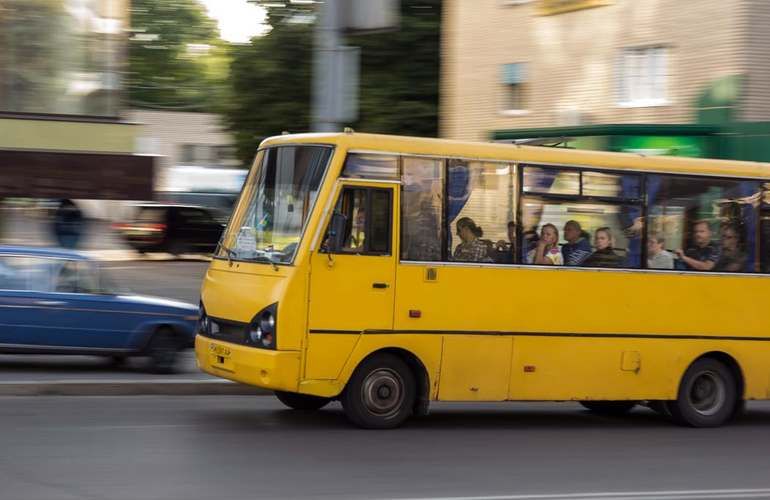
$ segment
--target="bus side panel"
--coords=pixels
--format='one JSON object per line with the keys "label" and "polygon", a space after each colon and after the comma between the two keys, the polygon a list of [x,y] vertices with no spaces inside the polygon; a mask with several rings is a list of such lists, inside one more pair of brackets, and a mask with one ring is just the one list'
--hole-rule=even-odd
{"label": "bus side panel", "polygon": [[513,337],[509,336],[446,335],[443,340],[442,359],[438,400],[457,401],[499,401],[506,400],[508,395]]}
{"label": "bus side panel", "polygon": [[[402,264],[398,266],[398,288],[394,316],[394,330],[411,332],[418,336],[438,333],[475,334],[481,339],[488,333],[514,336],[509,399],[667,399],[675,396],[682,374],[693,360],[713,350],[733,355],[745,373],[747,398],[767,398],[770,379],[770,342],[693,337],[768,337],[769,330],[762,313],[770,282],[766,277],[549,268],[459,265],[441,266]],[[441,373],[455,371],[455,361],[444,359]],[[415,310],[421,312],[417,318],[409,312]],[[427,280],[429,266],[435,270]]]}
{"label": "bus side panel", "polygon": [[361,335],[339,334],[324,334],[312,333],[308,335],[307,345],[305,378],[313,380],[333,380],[337,379],[359,340]]}

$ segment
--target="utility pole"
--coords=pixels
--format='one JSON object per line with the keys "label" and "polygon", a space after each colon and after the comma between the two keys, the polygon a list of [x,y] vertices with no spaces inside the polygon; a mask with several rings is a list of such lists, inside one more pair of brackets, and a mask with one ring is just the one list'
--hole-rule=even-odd
{"label": "utility pole", "polygon": [[338,74],[338,66],[337,61],[340,48],[340,0],[325,0],[319,5],[320,17],[315,30],[313,89],[313,130],[320,132],[332,132],[339,131],[341,127],[337,117],[341,96],[341,80],[345,76]]}

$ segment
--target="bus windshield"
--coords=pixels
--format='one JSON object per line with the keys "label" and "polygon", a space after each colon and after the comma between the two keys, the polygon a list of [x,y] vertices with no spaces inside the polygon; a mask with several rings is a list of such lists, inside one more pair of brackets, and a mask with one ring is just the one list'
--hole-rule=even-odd
{"label": "bus windshield", "polygon": [[304,228],[315,201],[332,152],[332,147],[322,146],[297,145],[268,148],[258,152],[253,168],[244,186],[241,196],[216,252],[215,257],[278,264],[292,264]]}

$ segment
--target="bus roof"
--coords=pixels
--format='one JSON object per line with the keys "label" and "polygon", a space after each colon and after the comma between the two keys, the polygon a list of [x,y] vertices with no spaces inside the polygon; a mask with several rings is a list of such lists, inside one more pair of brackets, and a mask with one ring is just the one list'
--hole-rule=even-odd
{"label": "bus roof", "polygon": [[428,138],[360,133],[310,133],[306,134],[289,134],[271,137],[263,141],[260,147],[302,143],[311,144],[329,144],[352,150],[474,159],[528,162],[543,164],[585,166],[617,170],[624,170],[757,178],[770,178],[770,163],[663,156],[648,156],[641,154],[582,150],[554,147],[527,146],[492,142],[473,142]]}

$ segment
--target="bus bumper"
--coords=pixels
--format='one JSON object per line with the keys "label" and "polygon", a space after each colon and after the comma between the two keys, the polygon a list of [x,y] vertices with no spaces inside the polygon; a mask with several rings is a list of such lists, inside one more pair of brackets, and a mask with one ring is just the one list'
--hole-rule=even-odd
{"label": "bus bumper", "polygon": [[300,351],[277,351],[250,347],[211,339],[197,335],[195,341],[196,360],[200,369],[208,374],[242,383],[267,389],[297,392],[300,368]]}

